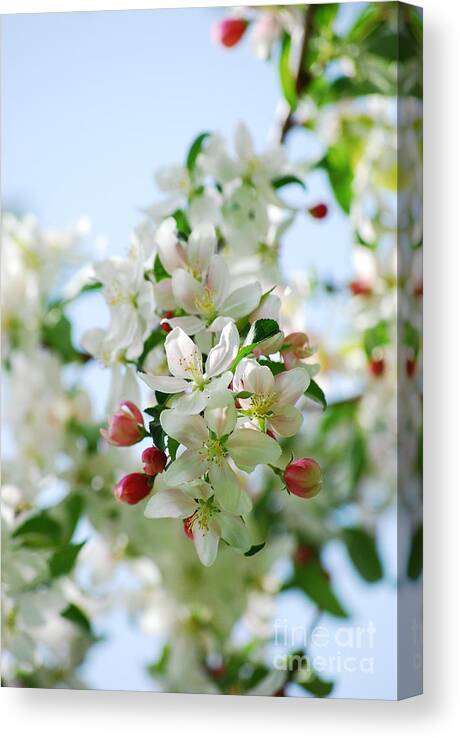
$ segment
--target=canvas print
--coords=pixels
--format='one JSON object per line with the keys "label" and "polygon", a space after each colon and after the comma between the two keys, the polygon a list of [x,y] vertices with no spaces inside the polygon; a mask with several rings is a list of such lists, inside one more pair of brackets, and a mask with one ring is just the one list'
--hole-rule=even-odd
{"label": "canvas print", "polygon": [[246,7],[14,15],[2,17],[2,593],[2,684],[9,687],[131,690],[277,697],[398,699],[419,694],[422,688],[422,18],[420,9],[403,3],[354,2]]}

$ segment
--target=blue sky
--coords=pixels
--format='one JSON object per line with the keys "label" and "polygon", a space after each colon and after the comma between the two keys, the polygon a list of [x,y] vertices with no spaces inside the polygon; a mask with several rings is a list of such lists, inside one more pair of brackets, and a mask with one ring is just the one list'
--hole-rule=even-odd
{"label": "blue sky", "polygon": [[[2,18],[2,173],[4,204],[33,211],[45,225],[58,227],[70,224],[83,214],[91,218],[94,234],[106,234],[113,254],[125,251],[131,230],[139,221],[139,209],[156,199],[152,173],[161,166],[182,161],[193,137],[202,130],[218,130],[230,137],[238,121],[244,119],[261,148],[272,125],[280,94],[274,66],[256,60],[246,42],[234,50],[223,50],[212,45],[209,31],[212,21],[221,15],[221,9],[171,10],[25,15]],[[384,583],[371,589],[361,583],[336,550],[330,552],[345,601],[352,602],[357,624],[373,618],[379,630],[375,657],[380,669],[371,680],[355,673],[344,676],[335,696],[390,697],[394,690],[394,663],[388,662],[389,644],[394,644],[394,600],[392,590]],[[325,277],[345,278],[350,270],[350,229],[344,216],[334,204],[328,221],[319,223],[304,217],[291,234],[284,250],[284,269],[305,269],[312,264]],[[96,648],[86,670],[90,683],[102,688],[121,687],[116,671],[123,669],[126,688],[148,689],[150,684],[140,668],[153,643],[129,627],[121,612],[111,618],[112,638]],[[311,184],[312,204],[322,199],[332,204],[332,196],[322,175],[316,175]],[[281,611],[293,618],[309,618],[304,606],[291,599],[280,604]],[[76,312],[78,333],[93,320],[93,303],[89,301]],[[306,158],[312,150],[308,137],[300,135],[291,144],[297,156]],[[332,327],[339,311],[333,308],[320,319]],[[391,523],[381,537],[385,549],[392,536]],[[104,381],[95,369],[95,385]],[[343,12],[345,18],[354,12],[351,7]]]}

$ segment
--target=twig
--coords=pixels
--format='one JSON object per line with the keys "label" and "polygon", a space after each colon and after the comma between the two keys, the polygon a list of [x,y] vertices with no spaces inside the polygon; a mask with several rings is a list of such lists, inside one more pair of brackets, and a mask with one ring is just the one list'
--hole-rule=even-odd
{"label": "twig", "polygon": [[[295,86],[296,94],[300,96],[311,80],[311,73],[304,68],[304,61],[307,54],[314,26],[314,5],[307,5],[304,16],[304,23],[302,43],[300,54],[295,75]],[[293,109],[289,106],[280,122],[279,137],[281,143],[284,141],[288,133],[295,124],[294,120]]]}

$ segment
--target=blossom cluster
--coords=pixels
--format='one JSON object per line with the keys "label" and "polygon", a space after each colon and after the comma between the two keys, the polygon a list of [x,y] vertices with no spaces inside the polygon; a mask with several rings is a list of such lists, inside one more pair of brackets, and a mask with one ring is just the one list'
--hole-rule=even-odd
{"label": "blossom cluster", "polygon": [[[311,353],[307,335],[298,332],[286,336],[279,326],[280,298],[254,281],[234,289],[226,257],[219,249],[219,238],[212,222],[195,226],[187,237],[179,231],[176,219],[169,216],[155,229],[149,269],[144,260],[144,253],[137,242],[137,265],[133,263],[133,249],[126,260],[114,259],[95,266],[95,274],[102,282],[104,296],[109,305],[111,320],[108,332],[98,331],[104,345],[117,353],[127,366],[134,364],[142,381],[155,393],[156,404],[145,410],[151,419],[146,430],[141,412],[132,401],[124,401],[110,420],[104,438],[114,445],[128,446],[150,436],[156,446],[143,452],[144,471],[127,475],[114,490],[118,499],[133,505],[153,493],[144,511],[147,518],[176,517],[182,519],[186,535],[193,539],[201,563],[209,566],[216,558],[219,539],[247,554],[252,546],[245,520],[253,507],[245,479],[259,465],[266,465],[281,477],[286,463],[280,443],[298,432],[304,419],[298,405],[318,367],[304,361]],[[164,361],[150,362],[143,343],[154,343],[164,351]],[[90,351],[95,331],[84,337],[85,348]],[[307,489],[320,489],[317,483]]]}

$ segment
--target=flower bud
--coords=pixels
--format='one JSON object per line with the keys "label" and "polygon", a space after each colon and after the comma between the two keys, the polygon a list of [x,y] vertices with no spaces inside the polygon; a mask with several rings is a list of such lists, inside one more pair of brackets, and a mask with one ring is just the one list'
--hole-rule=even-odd
{"label": "flower bud", "polygon": [[108,443],[115,446],[130,446],[135,444],[141,440],[144,436],[143,429],[143,419],[142,414],[138,407],[133,403],[129,401],[124,401],[119,404],[118,408],[108,421],[108,429],[102,429],[101,434]]}
{"label": "flower bud", "polygon": [[242,38],[248,26],[248,22],[241,18],[228,18],[214,24],[212,30],[212,36],[215,43],[222,45],[228,48],[235,46]]}
{"label": "flower bud", "polygon": [[138,503],[147,496],[149,495],[153,485],[153,479],[152,477],[142,473],[130,473],[122,478],[114,487],[114,496],[121,502],[133,505]]}
{"label": "flower bud", "polygon": [[142,460],[144,473],[150,476],[154,476],[157,474],[162,472],[166,466],[167,460],[166,454],[160,449],[154,446],[144,449],[141,458]]}
{"label": "flower bud", "polygon": [[308,337],[305,333],[299,332],[294,332],[285,337],[283,346],[281,352],[286,368],[289,369],[299,365],[300,361],[311,356],[312,352]]}
{"label": "flower bud", "polygon": [[327,216],[328,212],[328,206],[324,203],[318,203],[318,204],[310,208],[309,211],[313,218],[318,219],[322,219]]}
{"label": "flower bud", "polygon": [[315,496],[319,493],[322,483],[320,466],[314,459],[308,458],[303,458],[291,462],[285,469],[283,476],[288,491],[293,494],[303,498],[311,498]]}
{"label": "flower bud", "polygon": [[349,286],[351,291],[354,296],[370,296],[372,293],[372,287],[362,279],[356,279],[351,281]]}
{"label": "flower bud", "polygon": [[369,361],[369,370],[373,376],[377,377],[381,377],[384,373],[385,369],[385,362],[384,358],[374,358]]}

